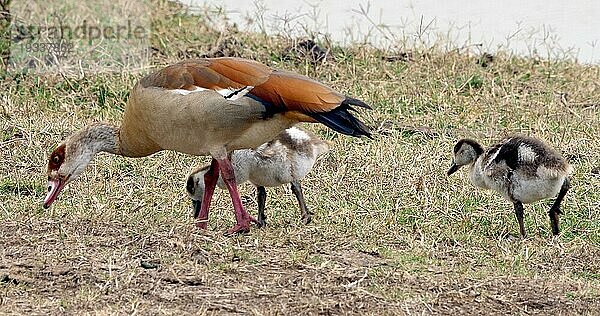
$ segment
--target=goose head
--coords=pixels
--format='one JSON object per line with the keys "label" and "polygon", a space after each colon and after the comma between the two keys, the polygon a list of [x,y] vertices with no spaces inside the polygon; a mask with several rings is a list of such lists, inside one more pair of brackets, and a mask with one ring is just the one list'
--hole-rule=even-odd
{"label": "goose head", "polygon": [[48,184],[48,193],[44,201],[44,208],[48,208],[56,199],[62,190],[66,185],[74,180],[82,173],[93,157],[92,152],[80,144],[66,142],[59,145],[50,155],[47,168]]}
{"label": "goose head", "polygon": [[194,170],[188,177],[186,185],[186,190],[189,196],[192,200],[192,203],[194,211],[194,217],[197,217],[200,211],[201,206],[205,190],[204,176],[208,170],[209,166],[207,166],[202,168]]}
{"label": "goose head", "polygon": [[62,143],[50,154],[47,167],[48,185],[48,192],[43,204],[44,208],[48,208],[56,199],[66,185],[79,177],[93,158],[95,154],[101,151],[116,153],[118,148],[116,144],[117,134],[116,128],[107,124],[93,124],[74,134]]}
{"label": "goose head", "polygon": [[452,163],[450,168],[447,172],[448,176],[452,174],[457,171],[461,167],[467,165],[473,164],[483,152],[482,146],[475,141],[470,139],[462,139],[458,141],[454,147],[454,155]]}

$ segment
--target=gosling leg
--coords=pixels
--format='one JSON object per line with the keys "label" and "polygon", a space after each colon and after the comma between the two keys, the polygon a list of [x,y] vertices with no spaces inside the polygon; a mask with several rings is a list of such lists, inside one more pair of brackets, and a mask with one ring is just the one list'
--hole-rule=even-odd
{"label": "gosling leg", "polygon": [[559,215],[562,214],[560,207],[560,205],[570,187],[570,183],[569,179],[565,179],[562,186],[560,191],[554,203],[548,212],[551,222],[552,231],[553,235],[559,235]]}
{"label": "gosling leg", "polygon": [[302,190],[301,185],[299,181],[295,181],[291,182],[291,189],[298,201],[299,206],[301,213],[301,219],[304,224],[308,224],[312,221],[311,214],[308,210],[304,199]]}
{"label": "gosling leg", "polygon": [[266,190],[264,186],[257,186],[257,192],[258,214],[258,227],[262,227],[266,226],[266,216],[264,210],[265,212],[266,199],[267,195]]}
{"label": "gosling leg", "polygon": [[517,201],[513,203],[516,216],[519,224],[520,234],[522,238],[526,238],[526,234],[524,226],[524,208],[522,203],[518,201]]}

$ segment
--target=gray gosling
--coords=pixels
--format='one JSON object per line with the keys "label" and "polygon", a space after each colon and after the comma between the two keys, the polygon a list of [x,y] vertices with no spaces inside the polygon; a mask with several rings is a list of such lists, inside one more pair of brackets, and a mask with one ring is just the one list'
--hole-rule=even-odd
{"label": "gray gosling", "polygon": [[561,155],[540,140],[525,136],[512,136],[504,139],[486,150],[474,140],[468,139],[461,139],[454,147],[454,158],[451,166],[447,173],[448,177],[462,166],[469,166],[471,182],[477,187],[494,190],[513,203],[520,230],[521,238],[526,236],[523,220],[524,214],[523,203],[528,204],[544,199],[558,196],[548,212],[550,218],[553,235],[559,235],[559,214],[561,214],[560,205],[570,187],[569,176],[573,169]]}
{"label": "gray gosling", "polygon": [[[301,214],[301,219],[304,224],[311,223],[311,214],[308,210],[304,198],[300,182],[313,167],[318,156],[329,151],[330,143],[322,140],[313,134],[297,127],[291,127],[280,133],[276,138],[253,149],[235,150],[231,156],[236,182],[240,184],[249,181],[257,187],[258,217],[259,227],[266,225],[266,216],[264,212],[266,201],[266,187],[275,187],[290,183],[292,191],[297,198]],[[198,217],[205,188],[204,175],[208,172],[209,165],[196,169],[188,176],[186,189],[192,200],[194,211],[194,217]],[[222,189],[226,188],[220,175],[217,184]]]}

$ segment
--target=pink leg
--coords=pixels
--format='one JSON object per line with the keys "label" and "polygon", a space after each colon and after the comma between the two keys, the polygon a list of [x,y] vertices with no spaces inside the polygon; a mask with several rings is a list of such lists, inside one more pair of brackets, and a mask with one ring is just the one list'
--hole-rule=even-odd
{"label": "pink leg", "polygon": [[210,167],[207,173],[204,175],[205,189],[199,214],[197,218],[196,226],[201,229],[206,229],[207,227],[208,216],[210,204],[212,199],[218,178],[219,172],[219,165],[217,160],[213,159]]}
{"label": "pink leg", "polygon": [[234,209],[236,220],[236,224],[232,229],[227,230],[226,235],[232,235],[238,233],[246,233],[250,231],[250,222],[254,222],[258,224],[258,221],[247,213],[242,204],[237,187],[233,167],[228,158],[218,160],[221,176],[227,187],[231,197]]}

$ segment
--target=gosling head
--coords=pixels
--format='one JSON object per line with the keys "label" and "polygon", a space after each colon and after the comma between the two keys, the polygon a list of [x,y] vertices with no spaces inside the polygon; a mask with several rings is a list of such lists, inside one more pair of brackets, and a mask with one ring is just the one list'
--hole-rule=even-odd
{"label": "gosling head", "polygon": [[470,139],[460,139],[454,147],[454,155],[451,167],[447,172],[448,177],[455,172],[461,167],[467,165],[473,164],[477,159],[483,152],[482,146],[475,141]]}
{"label": "gosling head", "polygon": [[189,196],[192,200],[192,205],[194,212],[194,219],[198,216],[200,211],[205,189],[204,175],[208,172],[209,166],[206,167],[195,169],[188,177],[186,185],[186,190]]}

